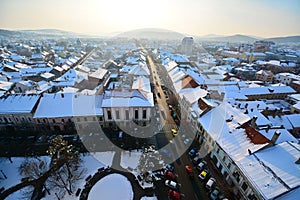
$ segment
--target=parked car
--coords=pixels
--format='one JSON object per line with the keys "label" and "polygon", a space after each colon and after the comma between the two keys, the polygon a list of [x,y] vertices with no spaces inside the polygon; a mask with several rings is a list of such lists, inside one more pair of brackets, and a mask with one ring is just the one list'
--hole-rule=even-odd
{"label": "parked car", "polygon": [[166,170],[164,173],[164,176],[166,179],[175,181],[177,179],[177,175],[171,171]]}
{"label": "parked car", "polygon": [[229,200],[220,192],[218,196],[218,199],[221,200]]}
{"label": "parked car", "polygon": [[171,129],[171,131],[174,138],[177,134],[177,130],[175,129]]}
{"label": "parked car", "polygon": [[157,95],[160,99],[161,97],[161,96],[159,92],[157,92]]}
{"label": "parked car", "polygon": [[205,169],[197,176],[201,179],[200,180],[204,181],[207,177],[209,172],[207,171],[209,170]]}
{"label": "parked car", "polygon": [[191,158],[194,158],[196,155],[197,151],[193,148],[188,152],[190,153],[188,153]]}
{"label": "parked car", "polygon": [[178,192],[173,190],[169,190],[168,192],[168,196],[170,199],[179,200],[181,199],[181,194]]}
{"label": "parked car", "polygon": [[215,178],[211,177],[207,182],[206,185],[206,189],[211,190],[213,186],[216,181]]}
{"label": "parked car", "polygon": [[186,165],[185,168],[190,178],[193,178],[194,176],[193,170],[191,166],[190,165]]}
{"label": "parked car", "polygon": [[203,160],[204,161],[202,161],[198,164],[196,168],[197,168],[198,171],[202,171],[207,165],[207,162]]}
{"label": "parked car", "polygon": [[167,164],[165,168],[170,171],[173,172],[174,170],[174,166],[170,164]]}
{"label": "parked car", "polygon": [[166,180],[165,183],[166,186],[172,189],[177,190],[178,190],[179,186],[178,183],[175,182],[171,180]]}
{"label": "parked car", "polygon": [[218,197],[218,193],[219,195],[220,191],[219,187],[215,187],[212,191],[209,196],[211,200],[216,200]]}
{"label": "parked car", "polygon": [[193,163],[196,165],[198,165],[202,159],[200,156],[201,155],[196,155],[193,159]]}

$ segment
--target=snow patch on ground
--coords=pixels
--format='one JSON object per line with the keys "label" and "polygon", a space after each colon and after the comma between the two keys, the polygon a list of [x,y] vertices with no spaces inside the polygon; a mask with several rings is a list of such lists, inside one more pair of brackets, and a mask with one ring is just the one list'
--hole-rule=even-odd
{"label": "snow patch on ground", "polygon": [[140,158],[142,154],[142,152],[137,150],[132,150],[134,151],[122,151],[121,158],[121,164],[120,162],[121,167],[125,168],[126,169],[130,168],[132,169],[136,169],[139,163]]}
{"label": "snow patch on ground", "polygon": [[[76,188],[74,192],[75,194],[78,188],[83,188],[86,182],[85,180],[88,176],[96,173],[98,169],[104,167],[113,165],[112,164],[113,157],[116,152],[101,152],[85,154],[81,154],[82,164],[83,168],[85,168],[85,172],[83,178],[76,184]],[[21,182],[22,177],[19,173],[18,167],[27,159],[32,159],[34,158],[16,157],[11,157],[12,163],[10,162],[8,158],[0,158],[0,169],[3,173],[2,174],[0,170],[0,188],[3,187],[7,189]],[[23,191],[21,190],[10,195],[7,199],[15,200],[16,199],[22,199],[23,195]],[[44,199],[47,200],[58,199],[55,195],[55,191],[51,189],[51,194],[46,196]],[[48,163],[50,162],[50,156],[42,156],[37,158]],[[70,195],[66,194],[63,199],[64,200],[79,198],[74,195],[76,194]],[[3,174],[8,178],[6,180]]]}
{"label": "snow patch on ground", "polygon": [[111,174],[107,176],[98,181],[91,190],[89,195],[88,200],[96,200],[100,199],[111,200],[119,200],[121,199],[132,200],[134,195],[133,194],[132,188],[131,184],[125,176],[118,174]]}
{"label": "snow patch on ground", "polygon": [[152,197],[148,197],[146,196],[144,197],[143,197],[139,200],[158,200],[156,196]]}

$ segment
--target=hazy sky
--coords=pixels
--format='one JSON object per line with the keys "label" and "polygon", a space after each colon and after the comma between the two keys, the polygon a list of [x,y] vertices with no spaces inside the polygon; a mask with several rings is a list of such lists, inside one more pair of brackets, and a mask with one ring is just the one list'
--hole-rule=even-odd
{"label": "hazy sky", "polygon": [[300,35],[300,0],[0,0],[0,29],[44,29],[52,28],[59,29],[81,33],[95,34],[128,31],[129,30],[143,28],[160,28],[172,30],[187,34],[195,35],[216,34],[228,35],[233,34],[245,34],[265,37],[295,35]]}

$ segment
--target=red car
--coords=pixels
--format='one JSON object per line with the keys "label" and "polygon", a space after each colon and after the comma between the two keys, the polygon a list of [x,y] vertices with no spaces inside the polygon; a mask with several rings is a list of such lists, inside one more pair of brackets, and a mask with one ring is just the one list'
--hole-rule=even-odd
{"label": "red car", "polygon": [[164,177],[169,180],[176,180],[177,176],[177,175],[172,172],[167,170],[167,171],[164,172]]}
{"label": "red car", "polygon": [[191,166],[187,165],[185,167],[187,172],[191,179],[192,177],[193,179],[194,175],[193,170]]}
{"label": "red car", "polygon": [[181,199],[181,196],[179,192],[171,190],[168,191],[168,197],[169,195],[170,199],[179,200]]}

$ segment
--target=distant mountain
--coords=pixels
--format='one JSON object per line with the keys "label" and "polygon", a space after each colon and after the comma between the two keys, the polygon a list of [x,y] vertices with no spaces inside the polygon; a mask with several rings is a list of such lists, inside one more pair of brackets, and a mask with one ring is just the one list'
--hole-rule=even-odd
{"label": "distant mountain", "polygon": [[224,35],[210,34],[206,34],[208,35],[199,36],[199,38],[213,38],[224,37]]}
{"label": "distant mountain", "polygon": [[0,38],[12,38],[31,39],[43,39],[60,38],[64,38],[91,37],[88,35],[80,34],[67,31],[65,31],[54,29],[48,29],[28,30],[8,30],[0,29]]}
{"label": "distant mountain", "polygon": [[280,37],[268,38],[264,40],[272,41],[276,43],[300,43],[300,36],[287,36],[285,37]]}
{"label": "distant mountain", "polygon": [[245,43],[252,43],[257,40],[260,40],[257,38],[245,35],[237,34],[235,35],[229,36],[225,36],[209,37],[198,37],[199,40],[212,41],[221,42],[238,43],[242,42]]}
{"label": "distant mountain", "polygon": [[182,40],[185,36],[184,34],[168,30],[162,29],[138,29],[130,31],[129,31],[118,34],[114,37],[119,38],[127,38],[144,39],[148,39],[167,40]]}

